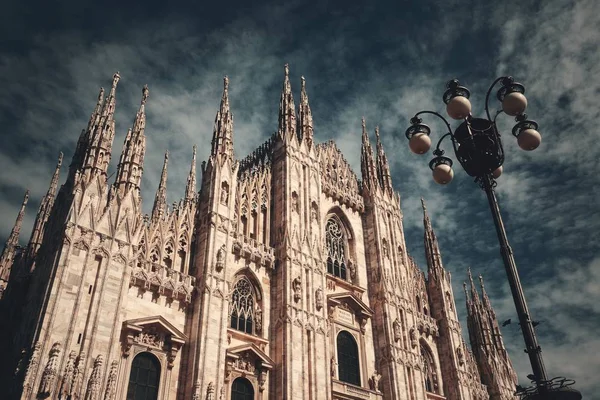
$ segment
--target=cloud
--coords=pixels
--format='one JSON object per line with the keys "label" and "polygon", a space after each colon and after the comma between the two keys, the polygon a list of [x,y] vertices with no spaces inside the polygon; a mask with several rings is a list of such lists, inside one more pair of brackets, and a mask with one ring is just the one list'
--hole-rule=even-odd
{"label": "cloud", "polygon": [[[317,142],[334,139],[356,172],[360,172],[360,119],[364,114],[370,134],[379,124],[396,188],[400,192],[408,248],[423,268],[421,195],[425,198],[442,250],[445,264],[453,274],[457,304],[462,302],[462,283],[467,265],[483,275],[500,319],[515,316],[498,250],[497,240],[484,195],[456,162],[454,182],[442,188],[433,183],[427,164],[430,158],[410,154],[404,132],[416,110],[429,109],[445,113],[441,98],[446,80],[456,76],[471,89],[474,114],[483,115],[483,95],[495,75],[511,74],[526,85],[530,117],[539,122],[544,142],[536,152],[521,152],[510,132],[514,122],[505,116],[498,118],[506,152],[505,172],[496,189],[533,317],[545,322],[538,329],[549,375],[563,374],[578,380],[577,387],[590,393],[600,389],[592,378],[600,369],[592,356],[600,323],[597,317],[598,243],[593,239],[600,228],[596,199],[600,196],[596,167],[599,149],[595,127],[599,121],[600,63],[597,28],[600,24],[600,7],[593,1],[553,0],[538,4],[523,2],[420,2],[401,7],[345,4],[343,8],[331,0],[311,8],[301,2],[236,9],[227,13],[213,9],[197,17],[172,11],[151,15],[151,10],[124,10],[109,22],[85,19],[91,26],[87,31],[69,19],[62,28],[52,25],[23,33],[23,23],[3,32],[22,46],[0,53],[0,118],[3,122],[0,153],[0,238],[8,236],[26,187],[33,190],[21,241],[26,241],[39,200],[46,191],[59,149],[65,153],[64,175],[79,134],[94,106],[99,86],[109,86],[111,75],[119,69],[122,77],[117,92],[117,129],[110,172],[114,172],[127,128],[131,126],[140,101],[142,86],[147,83],[151,91],[147,106],[147,149],[142,186],[145,212],[151,209],[165,151],[169,148],[168,202],[176,201],[183,195],[193,144],[199,145],[198,162],[207,158],[214,119],[221,98],[223,74],[230,76],[230,101],[234,117],[235,154],[241,159],[268,138],[277,129],[277,112],[285,62],[289,62],[295,101],[299,99],[300,74],[306,77]],[[521,380],[530,372],[519,332],[505,330],[505,340]],[[445,132],[444,125],[428,117],[436,139]],[[71,10],[74,16],[83,11],[76,7]],[[448,142],[442,148],[452,154]]]}

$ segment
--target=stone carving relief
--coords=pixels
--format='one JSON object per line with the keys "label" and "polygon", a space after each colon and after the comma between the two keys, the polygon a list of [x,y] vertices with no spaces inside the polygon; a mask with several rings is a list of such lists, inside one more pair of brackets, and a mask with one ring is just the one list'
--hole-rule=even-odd
{"label": "stone carving relief", "polygon": [[221,204],[226,206],[228,204],[229,198],[229,187],[228,183],[224,181],[221,185],[220,198],[220,202]]}
{"label": "stone carving relief", "polygon": [[315,303],[316,309],[320,311],[322,309],[323,305],[323,292],[322,288],[318,288],[315,293]]}
{"label": "stone carving relief", "polygon": [[462,346],[458,346],[456,349],[457,358],[458,358],[459,365],[464,365],[464,356],[462,348]]}
{"label": "stone carving relief", "polygon": [[380,392],[380,381],[382,377],[383,376],[377,372],[379,371],[375,370],[369,380],[369,385],[370,389],[378,393]]}
{"label": "stone carving relief", "polygon": [[301,286],[302,284],[300,275],[293,280],[292,285],[293,290],[294,294],[294,301],[297,302],[301,299]]}
{"label": "stone carving relief", "polygon": [[256,366],[254,361],[248,352],[245,352],[238,358],[233,362],[233,366],[237,369],[248,372],[252,374],[256,371]]}
{"label": "stone carving relief", "polygon": [[393,323],[393,325],[394,341],[397,342],[401,340],[401,324],[398,318],[397,317]]}
{"label": "stone carving relief", "polygon": [[164,335],[157,332],[147,331],[149,332],[141,332],[136,336],[134,338],[134,342],[152,347],[161,349],[164,347],[165,341]]}
{"label": "stone carving relief", "polygon": [[311,205],[311,221],[318,222],[318,207],[316,203],[316,202],[313,201]]}
{"label": "stone carving relief", "polygon": [[291,208],[292,212],[299,213],[299,207],[298,194],[294,191],[293,193],[292,191],[291,202]]}
{"label": "stone carving relief", "polygon": [[409,334],[411,342],[411,346],[414,348],[416,348],[418,343],[417,344],[417,339],[416,330],[414,327],[410,329]]}
{"label": "stone carving relief", "polygon": [[347,267],[349,272],[349,279],[351,283],[355,284],[357,280],[357,271],[356,266],[353,260],[349,258]]}
{"label": "stone carving relief", "polygon": [[224,267],[226,254],[226,247],[224,243],[218,250],[216,255],[216,259],[215,268],[217,272],[221,272]]}
{"label": "stone carving relief", "polygon": [[262,309],[257,304],[255,312],[255,328],[257,333],[261,333],[262,331]]}
{"label": "stone carving relief", "polygon": [[336,358],[333,356],[330,361],[330,373],[332,378],[337,378],[338,364]]}

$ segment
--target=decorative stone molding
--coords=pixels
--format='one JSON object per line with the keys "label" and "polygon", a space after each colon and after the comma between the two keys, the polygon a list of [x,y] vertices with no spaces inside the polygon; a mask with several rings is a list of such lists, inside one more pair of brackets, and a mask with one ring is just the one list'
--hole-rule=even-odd
{"label": "decorative stone molding", "polygon": [[161,316],[154,316],[152,317],[140,318],[123,322],[122,333],[122,342],[123,357],[129,357],[131,348],[135,345],[146,349],[165,353],[167,357],[167,365],[168,369],[173,368],[175,359],[180,349],[187,342],[187,336],[176,328]]}
{"label": "decorative stone molding", "polygon": [[268,375],[274,366],[274,363],[267,354],[262,351],[259,347],[254,344],[245,344],[233,348],[227,349],[226,354],[225,381],[228,382],[239,376],[243,376],[251,381],[258,388],[261,393],[264,391],[266,382]]}
{"label": "decorative stone molding", "polygon": [[165,295],[169,300],[177,299],[186,305],[190,303],[194,287],[196,281],[194,277],[160,265],[155,263],[146,262],[140,266],[134,267],[130,282],[130,286],[137,286],[144,290],[149,290],[159,295]]}
{"label": "decorative stone molding", "polygon": [[301,288],[302,284],[301,277],[297,276],[292,282],[292,288],[294,293],[293,298],[294,296],[294,301],[297,302],[301,299]]}
{"label": "decorative stone molding", "polygon": [[240,257],[248,260],[268,269],[273,269],[275,265],[275,249],[257,241],[242,234],[234,234],[233,251],[234,254]]}

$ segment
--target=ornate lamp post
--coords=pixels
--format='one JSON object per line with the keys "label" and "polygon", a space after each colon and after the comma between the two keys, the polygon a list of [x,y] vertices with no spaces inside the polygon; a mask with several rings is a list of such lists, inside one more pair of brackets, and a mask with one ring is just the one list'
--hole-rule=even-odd
{"label": "ornate lamp post", "polygon": [[[440,138],[433,153],[435,157],[428,163],[437,184],[447,184],[453,179],[452,160],[444,155],[444,151],[440,147],[443,140],[449,136],[453,145],[455,156],[467,174],[473,177],[486,193],[498,237],[503,260],[521,328],[533,372],[532,382],[536,386],[529,388],[517,387],[517,394],[523,399],[561,399],[578,400],[582,398],[581,393],[571,387],[575,382],[569,379],[561,378],[548,379],[541,353],[518,274],[512,249],[509,244],[495,193],[496,179],[501,175],[504,158],[504,151],[500,135],[495,122],[498,115],[503,112],[510,116],[514,116],[517,123],[512,130],[512,134],[517,138],[518,145],[524,150],[529,151],[536,149],[542,141],[537,122],[528,119],[524,112],[527,106],[524,86],[514,81],[513,77],[500,77],[495,80],[487,91],[485,102],[486,118],[476,118],[471,115],[470,91],[455,79],[448,82],[443,98],[448,115],[453,119],[464,121],[453,131],[447,120],[439,113],[432,111],[419,111],[410,121],[412,125],[406,131],[410,149],[417,154],[425,154],[431,147],[431,129],[424,124],[420,116],[430,114],[438,117],[443,121],[448,131]],[[501,86],[497,93],[497,98],[502,104],[502,109],[496,112],[492,119],[489,109],[489,96],[499,82]]]}

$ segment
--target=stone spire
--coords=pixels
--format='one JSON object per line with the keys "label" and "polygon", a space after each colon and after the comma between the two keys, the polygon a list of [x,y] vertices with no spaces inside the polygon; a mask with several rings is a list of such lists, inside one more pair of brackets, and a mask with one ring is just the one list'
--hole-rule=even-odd
{"label": "stone spire", "polygon": [[297,126],[296,121],[295,109],[289,74],[289,65],[285,63],[284,69],[285,75],[280,101],[278,121],[278,132],[280,136],[289,140],[291,138],[296,135],[296,130]]}
{"label": "stone spire", "polygon": [[389,194],[393,194],[393,188],[391,180],[390,167],[381,142],[379,133],[379,129],[378,125],[375,129],[377,154],[377,171],[378,179],[380,183],[383,190],[388,192]]}
{"label": "stone spire", "polygon": [[189,203],[194,201],[196,194],[196,159],[197,147],[195,144],[193,147],[193,154],[190,171],[187,180],[186,188],[185,193],[185,203]]}
{"label": "stone spire", "polygon": [[133,128],[128,130],[123,147],[117,171],[117,175],[114,185],[117,190],[119,196],[124,196],[128,191],[133,189],[139,195],[142,176],[146,142],[145,133],[145,126],[146,122],[145,107],[149,94],[148,86],[146,84],[142,90],[141,104],[134,121]]}
{"label": "stone spire", "polygon": [[99,119],[95,109],[96,118],[93,120],[98,122],[93,124],[86,134],[87,138],[85,145],[85,154],[83,158],[82,170],[88,181],[95,175],[106,175],[111,155],[112,147],[115,131],[115,122],[114,117],[116,100],[115,96],[116,92],[116,88],[120,78],[118,71],[113,76],[112,86],[109,95],[102,105],[102,109]]}
{"label": "stone spire", "polygon": [[436,236],[431,224],[430,218],[428,214],[424,199],[421,197],[421,201],[423,212],[424,236],[424,243],[425,251],[428,267],[428,276],[438,276],[439,272],[443,269],[441,254]]}
{"label": "stone spire", "polygon": [[91,135],[96,129],[96,127],[99,123],[104,102],[104,88],[101,87],[98,96],[96,105],[90,117],[87,128],[82,130],[78,139],[75,152],[73,154],[71,163],[69,166],[69,171],[67,179],[67,182],[73,183],[76,172],[82,168],[83,162],[86,154],[87,148]]}
{"label": "stone spire", "polygon": [[7,286],[11,270],[16,254],[20,232],[22,225],[25,210],[29,197],[29,190],[27,190],[15,223],[9,236],[6,242],[0,258],[0,298],[1,298],[6,287]]}
{"label": "stone spire", "polygon": [[232,159],[234,154],[233,143],[233,116],[230,110],[228,95],[228,90],[229,80],[226,75],[224,78],[224,87],[220,107],[215,119],[212,142],[211,156],[216,157],[217,155],[222,154]]}
{"label": "stone spire", "polygon": [[54,203],[61,168],[63,160],[63,153],[60,151],[57,164],[46,195],[42,198],[28,245],[27,256],[29,259],[33,259],[39,248],[41,246],[44,235],[44,230]]}
{"label": "stone spire", "polygon": [[301,140],[305,140],[309,148],[312,147],[313,141],[313,121],[312,114],[309,103],[308,96],[306,92],[306,84],[305,79],[302,75],[301,80],[301,89],[300,102],[298,112],[298,133]]}
{"label": "stone spire", "polygon": [[166,195],[167,191],[166,187],[167,177],[167,170],[169,153],[167,149],[164,158],[164,162],[162,170],[160,182],[156,194],[152,211],[152,220],[155,221],[159,220],[166,214],[167,208]]}
{"label": "stone spire", "polygon": [[365,186],[372,190],[376,189],[377,183],[375,162],[373,152],[369,139],[368,133],[366,127],[366,122],[364,116],[362,119],[362,138],[361,159],[361,163],[362,181]]}
{"label": "stone spire", "polygon": [[[467,300],[467,319],[469,336],[475,359],[481,372],[482,381],[487,387],[491,399],[498,399],[511,398],[517,379],[516,375],[504,346],[499,325],[483,284],[483,277],[479,277],[480,283],[483,293],[483,302],[479,300],[479,295],[476,289],[469,269],[468,273],[471,287],[471,301]],[[468,292],[464,283],[465,293]]]}

